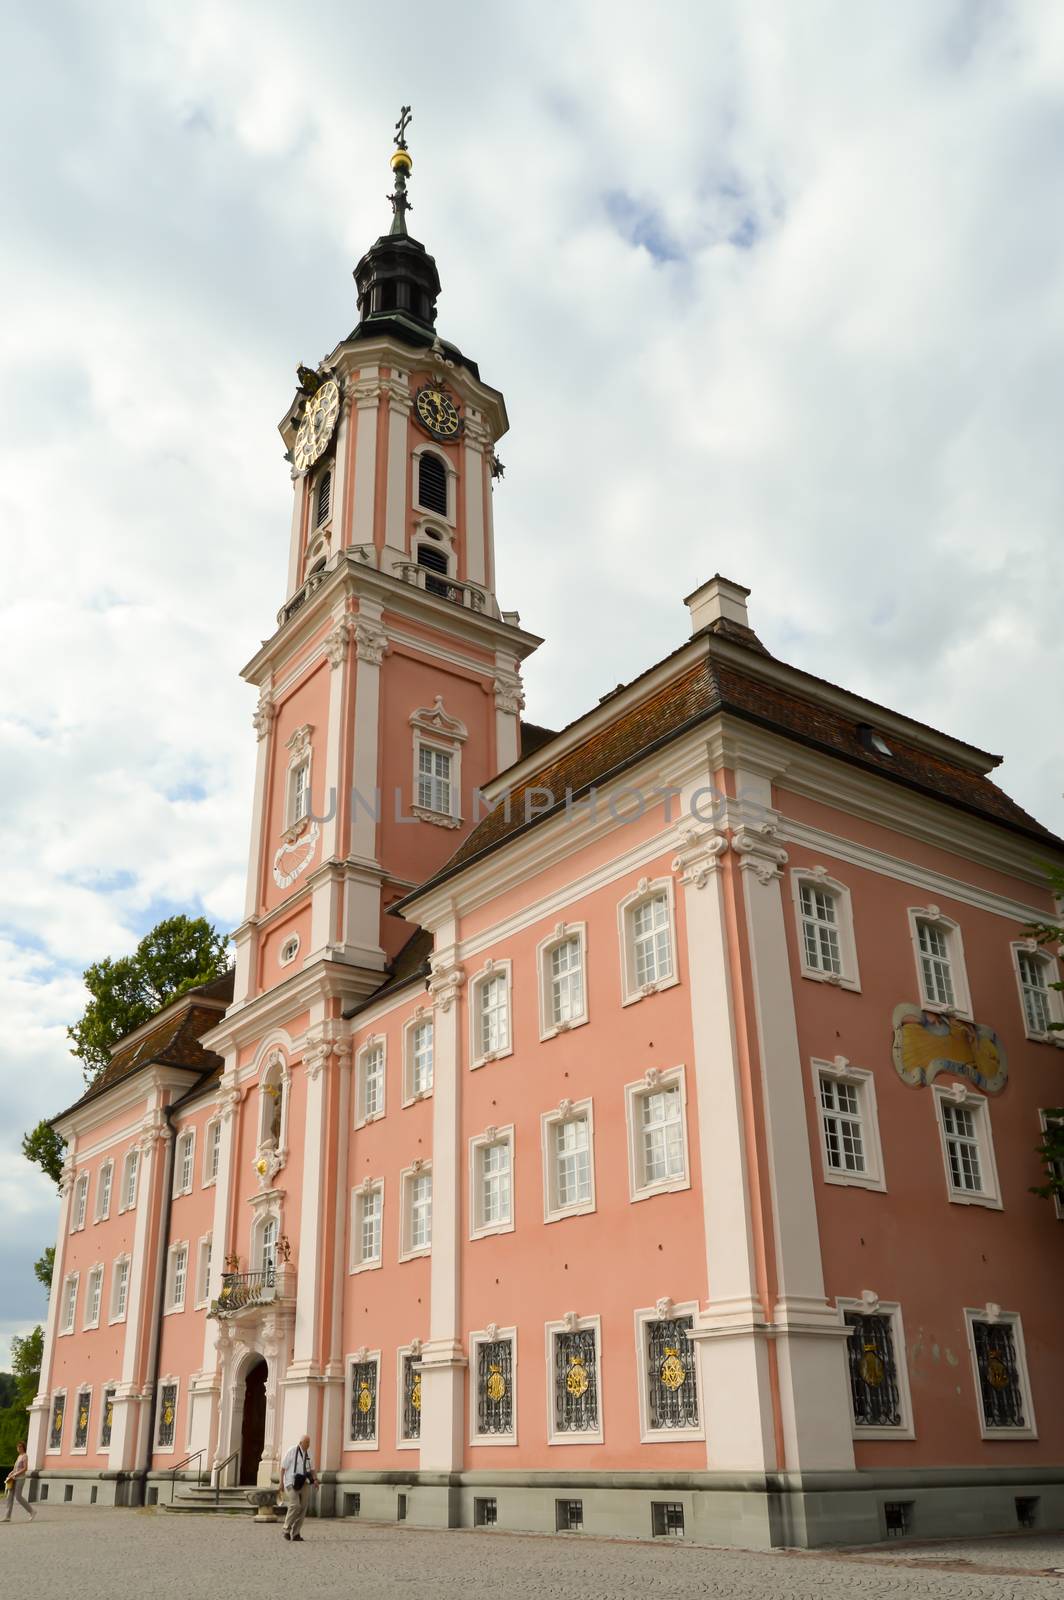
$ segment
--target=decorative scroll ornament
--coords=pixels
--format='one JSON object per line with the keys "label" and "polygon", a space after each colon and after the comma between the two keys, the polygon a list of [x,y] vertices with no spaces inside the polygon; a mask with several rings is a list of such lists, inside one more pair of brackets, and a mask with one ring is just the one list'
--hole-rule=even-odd
{"label": "decorative scroll ornament", "polygon": [[988,1094],[999,1094],[1008,1080],[1008,1063],[1003,1043],[994,1031],[985,1025],[923,1009],[910,1003],[900,1003],[893,1012],[893,1059],[896,1070],[906,1084],[926,1087],[942,1072],[954,1073]]}
{"label": "decorative scroll ornament", "polygon": [[428,982],[428,989],[434,1004],[442,1012],[447,1013],[456,1000],[459,989],[465,983],[465,974],[462,968],[441,958],[433,957],[430,960],[431,973]]}
{"label": "decorative scroll ornament", "polygon": [[525,707],[525,698],[520,679],[514,674],[499,675],[495,677],[493,684],[496,710],[517,716]]}
{"label": "decorative scroll ornament", "polygon": [[274,1147],[271,1142],[260,1147],[254,1166],[261,1188],[265,1189],[285,1164],[287,1152]]}
{"label": "decorative scroll ornament", "polygon": [[679,874],[681,883],[703,889],[720,866],[720,859],[727,850],[729,841],[726,835],[708,826],[685,828],[682,832],[681,848],[672,862],[672,871]]}
{"label": "decorative scroll ornament", "polygon": [[314,856],[321,830],[317,822],[304,818],[287,832],[281,845],[275,853],[273,863],[273,878],[279,888],[287,888],[306,870]]}
{"label": "decorative scroll ornament", "polygon": [[778,829],[773,821],[767,820],[756,825],[744,825],[735,831],[731,840],[732,848],[740,857],[741,870],[752,872],[764,887],[782,876],[781,868],[788,862],[787,852],[780,846]]}
{"label": "decorative scroll ornament", "polygon": [[680,1358],[678,1347],[674,1346],[665,1346],[665,1356],[660,1369],[660,1378],[664,1387],[671,1391],[679,1389],[686,1380],[686,1370]]}
{"label": "decorative scroll ornament", "polygon": [[348,644],[352,631],[351,619],[344,617],[337,622],[325,639],[323,647],[325,655],[332,669],[337,669],[343,664],[347,656]]}
{"label": "decorative scroll ornament", "polygon": [[252,723],[258,739],[261,741],[268,733],[276,714],[276,708],[269,688],[264,687],[260,691],[259,699],[252,717]]}
{"label": "decorative scroll ornament", "polygon": [[356,622],[354,629],[357,659],[377,666],[381,665],[388,646],[388,637],[384,627],[373,621],[365,619]]}

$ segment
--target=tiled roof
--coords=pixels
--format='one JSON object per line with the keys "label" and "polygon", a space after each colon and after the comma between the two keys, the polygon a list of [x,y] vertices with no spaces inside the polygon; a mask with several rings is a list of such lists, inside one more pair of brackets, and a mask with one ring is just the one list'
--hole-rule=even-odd
{"label": "tiled roof", "polygon": [[125,1045],[120,1042],[103,1071],[81,1098],[59,1116],[88,1103],[127,1079],[149,1064],[158,1063],[189,1069],[205,1077],[220,1073],[224,1064],[222,1057],[204,1048],[200,1042],[202,1035],[217,1024],[222,1014],[218,1005],[200,1002],[230,1000],[233,992],[233,974],[231,970],[219,978],[190,991],[163,1009],[154,1025]]}
{"label": "tiled roof", "polygon": [[344,1017],[349,1018],[378,1002],[381,998],[419,979],[423,981],[427,964],[433,950],[433,935],[418,928],[411,936],[390,965],[386,978],[382,985],[364,1000],[344,1012]]}
{"label": "tiled roof", "polygon": [[[533,789],[550,790],[556,808],[564,804],[567,789],[574,797],[622,772],[654,748],[677,737],[689,727],[725,711],[914,790],[997,823],[1044,844],[1064,849],[1064,843],[1029,815],[985,775],[889,733],[890,758],[873,752],[862,742],[857,718],[816,697],[818,680],[796,670],[793,689],[774,683],[735,659],[735,650],[715,650],[712,637],[706,637],[707,655],[600,727],[550,760],[550,745],[542,747],[542,762],[510,787],[509,819],[502,806],[487,814],[431,882],[439,881],[550,815],[536,797],[533,821],[525,821],[525,795]],[[741,641],[732,633],[731,646]]]}

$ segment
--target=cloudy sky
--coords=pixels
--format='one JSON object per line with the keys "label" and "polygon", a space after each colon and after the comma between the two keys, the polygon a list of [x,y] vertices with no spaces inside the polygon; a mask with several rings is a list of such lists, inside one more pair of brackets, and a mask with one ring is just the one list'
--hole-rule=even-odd
{"label": "cloudy sky", "polygon": [[6,246],[0,265],[0,507],[5,583],[0,719],[5,874],[0,940],[4,1113],[0,1134],[0,1345],[43,1315],[30,1264],[54,1235],[55,1196],[17,1154],[21,1131],[75,1099],[81,1080],[63,1031],[84,1003],[78,975],[90,960],[127,951],[161,915],[187,908],[231,929],[240,916],[253,756],[252,693],[237,677],[284,600],[290,487],[277,433],[299,359],[315,363],[355,324],[352,264],[388,222],[389,142],[400,102],[413,102],[413,232],[435,252],[443,281],[439,325],[507,395],[512,426],[496,506],[501,600],[547,641],[527,671],[529,716],[557,726],[684,638],[683,595],[717,568],[752,587],[753,621],[774,653],[1007,756],[1002,781],[1040,820],[1063,829],[1060,717],[1064,372],[1064,11],[1051,5],[889,0],[668,4],[380,5],[54,0],[6,9],[0,155]]}

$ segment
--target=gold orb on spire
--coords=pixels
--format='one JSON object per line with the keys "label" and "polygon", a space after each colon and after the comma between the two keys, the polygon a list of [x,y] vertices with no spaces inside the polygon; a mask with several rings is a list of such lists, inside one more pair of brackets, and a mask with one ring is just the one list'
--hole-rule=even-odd
{"label": "gold orb on spire", "polygon": [[412,159],[408,151],[404,150],[396,150],[392,155],[390,163],[393,170],[402,170],[408,174],[412,169]]}

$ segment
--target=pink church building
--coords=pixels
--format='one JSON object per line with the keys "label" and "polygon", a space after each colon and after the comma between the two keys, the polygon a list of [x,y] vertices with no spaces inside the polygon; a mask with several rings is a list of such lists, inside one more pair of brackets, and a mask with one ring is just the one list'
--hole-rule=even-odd
{"label": "pink church building", "polygon": [[779,660],[756,634],[742,585],[716,575],[687,597],[674,651],[556,733],[522,720],[521,662],[541,643],[495,595],[493,497],[507,410],[474,361],[436,333],[436,263],[405,228],[410,158],[399,136],[393,226],[357,264],[358,325],[300,386],[280,425],[294,486],[288,570],[276,627],[242,674],[256,688],[257,763],[245,907],[232,974],[183,997],[119,1044],[102,1078],[54,1123],[68,1143],[41,1387],[30,1416],[33,1493],[54,1503],[179,1504],[199,1474],[227,1487],[276,1484],[282,1451],[306,1431],[320,1467],[317,1514],[465,1526],[661,1535],[762,1547],[1064,1524],[1060,1212],[1034,1195],[1043,1112],[1063,1099],[1058,960],[1024,933],[1056,910],[1045,872],[1064,847],[992,782],[996,757]]}

